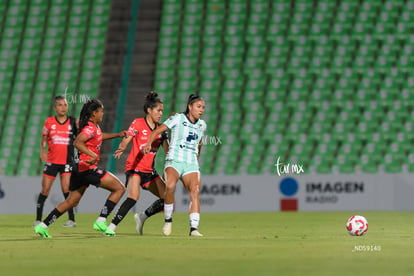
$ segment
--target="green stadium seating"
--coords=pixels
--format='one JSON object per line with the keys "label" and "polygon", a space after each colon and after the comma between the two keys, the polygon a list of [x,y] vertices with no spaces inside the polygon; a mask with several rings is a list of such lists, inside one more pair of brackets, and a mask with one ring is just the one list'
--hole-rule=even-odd
{"label": "green stadium seating", "polygon": [[[328,173],[387,173],[414,172],[414,158],[411,150],[414,137],[412,122],[414,118],[414,53],[413,48],[414,0],[396,1],[392,0],[308,1],[226,0],[197,1],[163,0],[161,23],[154,87],[165,101],[165,113],[184,110],[189,93],[198,93],[204,97],[206,105],[204,118],[208,125],[208,135],[220,137],[223,144],[215,146],[209,144],[204,147],[201,159],[201,168],[204,174],[248,174],[275,173],[273,165],[277,156],[297,161],[309,167],[305,172]],[[37,1],[29,8],[29,17],[25,20],[26,5],[10,1],[9,7],[0,4],[0,11],[7,9],[0,47],[0,83],[2,91],[1,100],[10,104],[0,107],[0,112],[10,114],[5,118],[0,118],[5,130],[18,134],[23,131],[14,124],[23,120],[18,114],[30,110],[30,124],[39,128],[39,115],[51,107],[44,102],[48,95],[43,90],[61,89],[67,84],[78,83],[82,92],[92,95],[97,89],[94,79],[98,78],[106,27],[109,5],[104,0],[92,2],[93,17],[88,20],[89,1],[73,1],[67,34],[63,25],[69,3],[61,0],[52,3],[48,26],[42,42],[41,16],[47,6],[43,1]],[[10,148],[12,140],[2,139],[0,149],[4,156],[0,160],[0,166],[16,169],[18,164],[7,158],[17,150]],[[38,154],[31,145],[38,143],[31,138],[20,146],[27,156]],[[31,101],[32,109],[20,104],[29,101],[22,92],[33,87],[34,96]],[[20,158],[23,171],[29,173],[32,168],[30,158]],[[38,75],[33,74],[31,68],[37,65],[37,53],[41,53]],[[20,35],[26,21],[31,23],[24,33],[20,51]],[[83,38],[86,22],[90,22],[87,42]],[[48,78],[57,78],[56,87],[48,82]],[[57,70],[59,58],[62,66]],[[82,56],[85,62],[78,62]]]}
{"label": "green stadium seating", "polygon": [[[216,110],[227,119],[217,124],[217,133],[225,137],[231,137],[233,146],[227,145],[215,149],[213,162],[210,173],[251,173],[272,172],[271,166],[266,168],[239,164],[250,164],[258,152],[252,153],[250,146],[268,144],[274,146],[274,152],[263,154],[268,163],[278,154],[288,158],[298,158],[318,173],[353,173],[359,170],[366,173],[376,173],[383,171],[391,173],[400,172],[404,166],[409,171],[414,171],[413,160],[409,146],[414,136],[409,116],[414,107],[414,94],[410,92],[414,86],[412,64],[414,57],[411,45],[413,41],[410,31],[413,27],[412,13],[414,6],[414,1],[397,1],[353,0],[336,3],[332,1],[274,1],[227,1],[229,15],[223,14],[224,4],[208,3],[205,9],[206,23],[198,20],[196,25],[201,27],[200,38],[204,43],[197,64],[201,69],[195,89],[203,95],[210,93],[218,98],[220,109]],[[229,103],[236,107],[229,111],[224,107]],[[176,23],[183,24],[183,18],[175,17]],[[241,162],[236,162],[233,157],[237,155]],[[241,124],[228,123],[233,119]],[[185,20],[188,8],[183,10]],[[209,98],[208,105],[216,103]],[[183,78],[179,73],[177,83]],[[169,26],[162,24],[162,31]],[[215,14],[212,7],[221,12]],[[400,138],[398,145],[392,142]],[[236,95],[243,95],[240,101]]]}
{"label": "green stadium seating", "polygon": [[[60,0],[50,2],[37,0],[29,3],[18,1],[9,1],[6,14],[0,47],[0,75],[2,92],[0,98],[3,103],[9,102],[7,106],[2,104],[0,110],[3,115],[5,111],[7,116],[0,116],[0,126],[4,123],[4,133],[11,134],[1,138],[0,149],[0,165],[6,175],[38,175],[40,171],[40,162],[39,157],[41,132],[46,115],[50,115],[53,95],[65,94],[65,88],[72,94],[76,89],[90,97],[95,97],[97,92],[103,49],[110,4],[106,1],[100,0],[89,1],[77,0],[72,2]],[[87,40],[82,37],[89,28]],[[0,4],[0,10],[4,11],[7,7]],[[65,25],[67,16],[69,17],[67,31]],[[25,132],[24,138],[16,140],[12,137],[22,137]],[[88,22],[88,12],[91,8],[91,15]],[[78,76],[80,75],[79,86],[77,89]],[[79,65],[82,56],[83,66]],[[27,20],[24,16],[27,9]],[[76,112],[80,111],[78,106]]]}

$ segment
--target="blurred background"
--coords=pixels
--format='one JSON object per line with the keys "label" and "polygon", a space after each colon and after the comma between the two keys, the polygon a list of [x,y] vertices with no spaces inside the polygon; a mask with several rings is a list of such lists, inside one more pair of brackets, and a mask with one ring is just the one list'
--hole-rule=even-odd
{"label": "blurred background", "polygon": [[[41,132],[45,119],[53,114],[53,97],[66,94],[72,116],[78,117],[82,105],[88,98],[100,98],[106,107],[102,128],[106,133],[127,128],[134,118],[143,116],[144,95],[153,90],[157,91],[164,102],[164,120],[173,112],[183,112],[189,94],[196,93],[205,98],[206,108],[204,119],[208,125],[208,136],[200,160],[202,175],[276,175],[275,163],[278,157],[283,161],[302,165],[305,174],[404,173],[414,172],[414,157],[412,149],[414,142],[413,122],[414,116],[414,0],[127,0],[0,0],[0,19],[0,167],[6,176],[36,176],[41,174],[42,165],[39,159]],[[111,156],[119,141],[103,143],[101,166],[122,174],[126,156],[116,163]],[[157,157],[157,169],[162,168],[163,153]]]}

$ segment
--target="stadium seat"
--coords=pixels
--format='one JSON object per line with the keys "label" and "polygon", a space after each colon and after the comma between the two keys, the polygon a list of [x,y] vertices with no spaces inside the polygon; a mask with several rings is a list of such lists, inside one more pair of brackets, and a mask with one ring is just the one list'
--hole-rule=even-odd
{"label": "stadium seat", "polygon": [[[277,153],[283,156],[302,159],[305,164],[314,164],[314,170],[318,173],[352,173],[358,170],[367,173],[378,173],[382,165],[386,172],[399,172],[403,164],[410,170],[414,170],[413,162],[409,162],[407,141],[413,137],[409,116],[414,107],[414,99],[410,92],[414,86],[412,66],[413,58],[411,30],[413,26],[411,12],[414,8],[414,3],[401,1],[341,1],[337,4],[331,1],[274,1],[254,1],[248,4],[243,1],[231,0],[227,5],[219,1],[207,1],[206,6],[201,3],[169,1],[164,5],[155,83],[168,90],[176,90],[173,98],[168,98],[180,106],[186,103],[181,94],[194,90],[205,97],[207,107],[218,106],[213,117],[207,109],[205,115],[209,120],[222,119],[213,123],[215,133],[231,140],[233,145],[224,145],[213,150],[215,158],[211,156],[205,160],[215,160],[215,164],[206,165],[214,173],[243,173],[252,174],[272,171],[261,166],[249,166],[257,155],[252,153],[251,146],[267,144],[273,146]],[[396,150],[387,151],[388,145],[401,136],[405,137]],[[261,155],[267,160],[274,158],[274,152]],[[179,50],[181,54],[177,60],[167,58],[175,55]],[[174,66],[180,67],[178,74],[171,73]],[[200,68],[199,73],[189,72],[191,68]],[[198,37],[203,43],[199,46],[194,43]],[[178,29],[185,22],[181,37]],[[230,105],[233,116],[226,116]],[[230,123],[239,120],[240,124]]]}
{"label": "stadium seat", "polygon": [[[59,0],[48,3],[44,1],[32,1],[29,6],[27,2],[9,0],[0,47],[0,75],[2,91],[8,91],[1,94],[1,101],[10,103],[0,108],[1,114],[6,111],[7,116],[0,119],[0,126],[4,122],[4,131],[8,131],[17,137],[21,137],[24,132],[26,137],[20,141],[14,141],[7,138],[1,139],[0,150],[2,157],[0,164],[8,176],[16,173],[20,175],[39,175],[39,151],[40,135],[44,120],[51,111],[51,95],[62,94],[66,88],[76,90],[77,76],[81,76],[78,89],[92,97],[96,96],[97,86],[96,81],[99,77],[105,36],[110,4],[101,0],[92,2],[84,1],[72,1],[71,5],[66,1]],[[92,16],[89,20],[90,25],[88,38],[85,42],[83,38],[88,20],[87,14],[90,7]],[[82,55],[84,57],[83,68],[78,61]],[[65,22],[68,17],[68,28],[65,34]],[[0,10],[4,11],[5,6],[0,4]],[[19,158],[9,159],[10,155]],[[24,16],[27,10],[27,16],[26,22]],[[73,7],[69,12],[69,6]]]}

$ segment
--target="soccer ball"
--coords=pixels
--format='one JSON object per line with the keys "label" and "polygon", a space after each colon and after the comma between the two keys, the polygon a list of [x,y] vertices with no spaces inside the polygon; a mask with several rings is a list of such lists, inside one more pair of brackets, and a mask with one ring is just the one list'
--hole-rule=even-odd
{"label": "soccer ball", "polygon": [[355,215],[348,219],[347,223],[346,224],[346,228],[349,234],[353,236],[361,236],[365,234],[367,232],[368,228],[368,222],[366,218],[362,216],[358,215]]}

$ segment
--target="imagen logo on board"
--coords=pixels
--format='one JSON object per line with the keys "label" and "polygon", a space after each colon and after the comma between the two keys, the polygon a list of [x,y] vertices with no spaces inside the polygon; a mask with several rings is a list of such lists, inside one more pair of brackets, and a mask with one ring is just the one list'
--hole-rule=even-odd
{"label": "imagen logo on board", "polygon": [[280,200],[280,210],[283,211],[297,211],[298,209],[298,200],[296,196],[295,196],[299,190],[299,186],[297,181],[293,178],[289,177],[282,179],[279,184],[279,190],[283,197]]}

